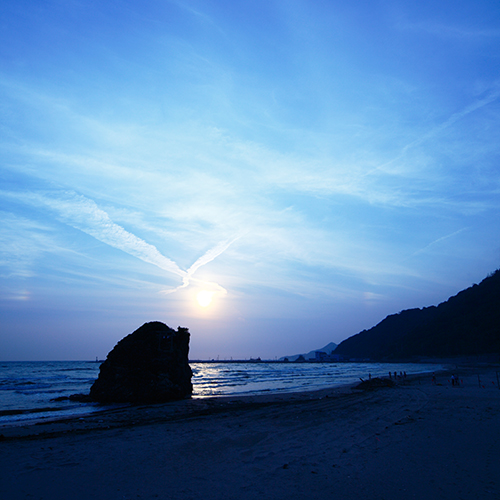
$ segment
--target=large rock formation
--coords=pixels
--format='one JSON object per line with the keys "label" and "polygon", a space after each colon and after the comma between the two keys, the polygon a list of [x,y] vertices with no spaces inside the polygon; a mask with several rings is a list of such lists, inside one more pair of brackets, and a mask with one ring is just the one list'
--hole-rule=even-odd
{"label": "large rock formation", "polygon": [[90,395],[94,401],[105,403],[116,402],[145,403],[161,403],[174,400],[182,399],[191,395],[192,391],[192,372],[188,362],[189,342],[190,335],[188,329],[179,327],[176,331],[161,322],[151,322],[145,324],[131,334],[119,341],[101,365],[99,376],[91,388]]}

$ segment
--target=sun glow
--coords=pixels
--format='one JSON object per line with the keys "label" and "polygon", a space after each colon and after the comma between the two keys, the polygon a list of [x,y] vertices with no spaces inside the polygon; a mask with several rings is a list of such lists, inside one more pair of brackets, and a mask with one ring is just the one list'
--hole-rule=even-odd
{"label": "sun glow", "polygon": [[211,304],[214,293],[206,290],[201,290],[197,295],[197,300],[199,305],[204,308],[208,307]]}

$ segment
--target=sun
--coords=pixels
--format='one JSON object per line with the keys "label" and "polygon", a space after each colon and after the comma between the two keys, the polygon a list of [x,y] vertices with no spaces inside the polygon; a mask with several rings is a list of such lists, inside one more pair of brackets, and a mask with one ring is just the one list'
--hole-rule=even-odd
{"label": "sun", "polygon": [[211,304],[214,293],[206,290],[201,290],[197,295],[197,300],[199,305],[204,308],[208,307]]}

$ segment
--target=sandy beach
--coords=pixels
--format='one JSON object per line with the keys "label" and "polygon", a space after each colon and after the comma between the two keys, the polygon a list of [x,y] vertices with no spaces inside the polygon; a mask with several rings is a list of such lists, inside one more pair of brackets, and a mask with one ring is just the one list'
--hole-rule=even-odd
{"label": "sandy beach", "polygon": [[163,405],[125,408],[78,419],[0,428],[0,498],[6,500],[29,499],[205,499],[313,499],[500,499],[500,391],[497,385],[497,367],[459,368],[456,372],[463,383],[458,387],[451,386],[449,373],[437,374],[437,384],[432,384],[431,375],[415,376],[390,387],[364,391],[346,387],[310,393],[186,400]]}

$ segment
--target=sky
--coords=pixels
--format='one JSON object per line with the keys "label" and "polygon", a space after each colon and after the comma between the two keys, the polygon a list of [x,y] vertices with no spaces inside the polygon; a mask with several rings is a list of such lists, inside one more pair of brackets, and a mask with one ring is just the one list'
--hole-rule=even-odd
{"label": "sky", "polygon": [[335,344],[404,309],[436,305],[500,268],[500,4],[496,1],[361,0],[353,3],[337,0],[2,0],[0,12],[0,360],[102,360],[118,341],[150,320],[190,328],[190,359],[273,359]]}

